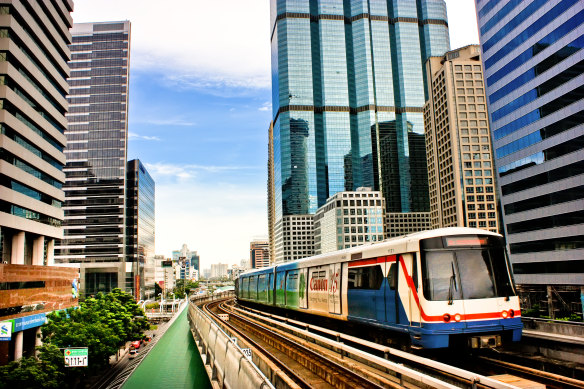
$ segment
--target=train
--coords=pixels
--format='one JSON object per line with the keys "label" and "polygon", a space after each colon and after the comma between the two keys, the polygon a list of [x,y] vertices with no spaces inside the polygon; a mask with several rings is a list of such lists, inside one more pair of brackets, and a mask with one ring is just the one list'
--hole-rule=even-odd
{"label": "train", "polygon": [[494,348],[520,340],[522,332],[521,311],[502,235],[484,230],[464,227],[448,227],[420,232],[289,262],[284,262],[268,267],[246,271],[236,279],[235,290],[237,300],[242,304],[250,303],[273,307],[280,310],[295,311],[345,322],[353,327],[371,330],[387,335],[389,344],[395,334],[408,341],[408,347],[416,349],[436,349],[460,346],[473,349]]}

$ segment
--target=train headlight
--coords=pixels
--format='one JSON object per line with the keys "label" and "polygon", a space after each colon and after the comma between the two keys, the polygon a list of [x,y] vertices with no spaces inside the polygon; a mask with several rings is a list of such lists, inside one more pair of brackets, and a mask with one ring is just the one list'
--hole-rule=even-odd
{"label": "train headlight", "polygon": [[446,323],[450,322],[451,318],[451,316],[447,313],[443,315],[443,319],[445,323]]}
{"label": "train headlight", "polygon": [[456,314],[454,317],[454,318],[456,322],[460,322],[461,320],[461,316],[460,314]]}
{"label": "train headlight", "polygon": [[509,317],[512,318],[515,316],[514,310],[513,309],[509,311]]}
{"label": "train headlight", "polygon": [[505,319],[508,318],[509,314],[506,310],[505,310],[501,312],[501,316]]}

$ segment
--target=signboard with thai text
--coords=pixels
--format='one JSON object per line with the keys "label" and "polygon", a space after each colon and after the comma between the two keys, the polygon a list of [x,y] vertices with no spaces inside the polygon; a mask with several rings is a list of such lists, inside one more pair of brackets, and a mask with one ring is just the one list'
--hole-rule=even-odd
{"label": "signboard with thai text", "polygon": [[64,350],[64,359],[66,367],[88,367],[88,348],[68,348]]}

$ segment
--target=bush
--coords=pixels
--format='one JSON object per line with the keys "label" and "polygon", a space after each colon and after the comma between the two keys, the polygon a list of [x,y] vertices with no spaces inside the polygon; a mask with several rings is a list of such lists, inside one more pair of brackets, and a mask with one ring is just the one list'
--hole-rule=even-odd
{"label": "bush", "polygon": [[160,305],[158,302],[154,302],[145,305],[145,309],[159,309]]}

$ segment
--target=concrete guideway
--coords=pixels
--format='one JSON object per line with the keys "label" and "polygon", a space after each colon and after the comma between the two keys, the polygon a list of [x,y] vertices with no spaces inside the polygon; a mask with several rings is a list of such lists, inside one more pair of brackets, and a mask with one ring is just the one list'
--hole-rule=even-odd
{"label": "concrete guideway", "polygon": [[136,358],[128,362],[127,366],[113,381],[107,389],[160,387],[169,388],[210,388],[209,382],[196,347],[188,329],[186,310],[188,304],[184,300],[175,316],[168,323],[160,324],[150,344],[140,348]]}

